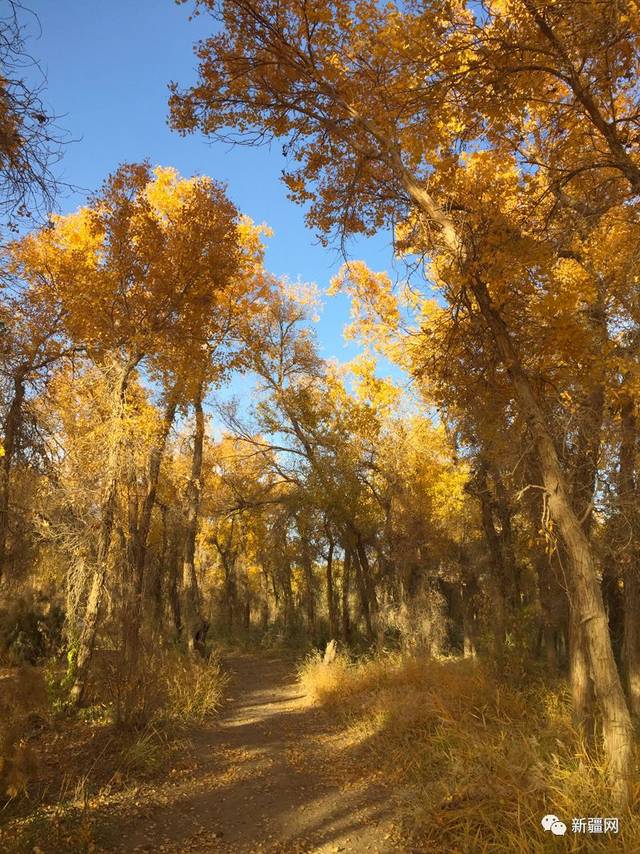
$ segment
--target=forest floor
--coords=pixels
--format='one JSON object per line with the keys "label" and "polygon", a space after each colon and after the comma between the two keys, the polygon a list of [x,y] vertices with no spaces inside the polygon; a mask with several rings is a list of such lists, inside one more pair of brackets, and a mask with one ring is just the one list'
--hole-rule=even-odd
{"label": "forest floor", "polygon": [[[299,681],[295,659],[283,654],[235,651],[222,656],[223,667],[231,677],[217,716],[200,723],[163,726],[162,722],[129,732],[117,731],[104,716],[52,716],[29,740],[35,756],[27,792],[0,809],[0,852],[15,854],[134,854],[138,852],[173,854],[328,854],[332,852],[384,854],[469,854],[473,852],[640,851],[640,824],[635,811],[625,814],[619,838],[552,837],[543,833],[539,818],[551,811],[561,816],[610,813],[606,783],[598,769],[577,761],[565,690],[538,696],[538,688],[508,688],[472,662],[392,658],[349,666],[339,659],[327,669],[318,658],[308,660]],[[320,703],[316,704],[305,694],[304,683]]]}
{"label": "forest floor", "polygon": [[297,852],[379,852],[411,851],[401,842],[392,793],[358,756],[364,746],[346,742],[344,730],[327,712],[310,704],[297,683],[294,661],[275,656],[233,653],[223,660],[232,677],[224,706],[218,719],[194,735],[193,763],[162,781],[139,787],[133,806],[128,798],[98,836],[98,850],[120,852],[267,852],[293,854]]}

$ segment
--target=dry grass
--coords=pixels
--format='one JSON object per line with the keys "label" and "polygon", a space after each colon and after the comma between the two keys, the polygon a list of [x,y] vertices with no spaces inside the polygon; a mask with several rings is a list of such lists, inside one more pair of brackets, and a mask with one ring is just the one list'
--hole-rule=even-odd
{"label": "dry grass", "polygon": [[97,658],[92,677],[91,690],[91,708],[109,710],[113,721],[122,728],[143,730],[150,725],[157,727],[169,724],[189,724],[201,722],[219,709],[227,679],[215,655],[206,660],[189,657],[174,649],[155,649],[141,652],[134,676],[120,654],[108,651]]}
{"label": "dry grass", "polygon": [[192,761],[193,748],[189,736],[191,726],[199,724],[218,711],[227,679],[217,659],[189,659],[176,650],[157,650],[142,659],[139,674],[133,685],[124,685],[123,672],[117,656],[101,656],[93,673],[93,706],[77,712],[54,702],[54,712],[48,712],[45,676],[38,668],[23,668],[0,675],[0,851],[31,852],[36,849],[71,852],[92,850],[94,836],[108,827],[113,804],[123,811],[137,807],[139,787],[145,785],[151,792],[171,768],[175,770]]}
{"label": "dry grass", "polygon": [[[394,656],[353,663],[341,655],[328,667],[317,656],[307,660],[300,670],[301,685],[314,700],[341,714],[347,731],[367,765],[381,769],[398,794],[407,830],[415,842],[430,852],[455,852],[527,854],[548,851],[640,851],[640,819],[634,810],[621,816],[610,804],[608,787],[598,757],[588,754],[572,728],[568,700],[561,686],[553,690],[538,684],[518,689],[501,684],[480,666],[464,660],[434,661]],[[570,833],[571,817],[620,816],[621,832],[617,837]],[[570,826],[563,838],[545,834],[539,822],[546,813],[556,814]]]}
{"label": "dry grass", "polygon": [[221,704],[225,688],[230,678],[223,670],[218,659],[214,657],[205,660],[189,658],[174,653],[172,657],[168,657],[163,671],[166,694],[166,699],[161,715],[167,716],[174,720],[186,723],[203,721],[217,712]]}

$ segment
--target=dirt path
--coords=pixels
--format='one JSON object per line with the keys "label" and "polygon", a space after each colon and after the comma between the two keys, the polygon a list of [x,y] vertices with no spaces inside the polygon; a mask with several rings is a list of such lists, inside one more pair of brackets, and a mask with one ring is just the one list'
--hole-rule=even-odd
{"label": "dirt path", "polygon": [[199,734],[196,745],[197,765],[183,781],[167,781],[154,803],[141,801],[137,819],[117,828],[112,851],[221,852],[283,852],[289,854],[300,852],[375,852],[379,853],[407,851],[394,837],[390,795],[382,783],[362,778],[357,769],[357,751],[339,750],[340,732],[326,712],[309,706],[296,683],[293,663],[280,658],[237,654],[225,659],[232,676],[227,703],[218,722]]}

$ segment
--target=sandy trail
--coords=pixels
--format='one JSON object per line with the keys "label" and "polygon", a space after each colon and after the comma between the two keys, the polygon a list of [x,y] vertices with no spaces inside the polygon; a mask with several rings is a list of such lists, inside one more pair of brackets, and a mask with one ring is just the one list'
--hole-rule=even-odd
{"label": "sandy trail", "polygon": [[193,774],[181,781],[166,780],[161,798],[142,807],[135,820],[126,821],[113,828],[112,851],[221,852],[283,852],[289,854],[300,852],[370,852],[379,854],[407,851],[395,838],[390,792],[380,783],[358,779],[357,768],[346,768],[348,781],[334,771],[340,762],[357,762],[357,754],[340,758],[331,751],[332,739],[340,737],[328,713],[309,705],[296,682],[293,662],[278,657],[235,653],[224,661],[232,677],[225,706],[217,722],[199,733],[196,744],[197,764]]}

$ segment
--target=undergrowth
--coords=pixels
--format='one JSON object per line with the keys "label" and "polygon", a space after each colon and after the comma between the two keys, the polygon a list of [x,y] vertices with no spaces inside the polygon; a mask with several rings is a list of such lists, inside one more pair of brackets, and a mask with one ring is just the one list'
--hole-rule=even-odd
{"label": "undergrowth", "polygon": [[27,792],[29,782],[34,773],[36,762],[31,743],[35,734],[46,722],[48,714],[48,701],[45,681],[37,669],[24,665],[11,672],[7,672],[0,677],[0,797],[14,798]]}
{"label": "undergrowth", "polygon": [[126,804],[144,780],[151,785],[163,771],[188,759],[190,749],[189,729],[218,712],[227,678],[216,658],[192,659],[173,649],[156,651],[140,659],[137,675],[128,685],[118,656],[96,656],[90,705],[79,710],[64,702],[64,668],[52,666],[45,668],[22,667],[7,672],[0,681],[0,851],[62,850],[71,852],[93,850],[100,814],[104,823],[113,803]]}
{"label": "undergrowth", "polygon": [[[586,749],[572,726],[569,699],[563,685],[552,689],[535,681],[524,687],[506,686],[480,664],[467,660],[430,660],[393,655],[353,662],[341,654],[327,666],[318,654],[308,657],[300,669],[300,683],[311,698],[339,715],[362,767],[381,769],[398,796],[407,834],[428,851],[467,854],[534,854],[546,851],[640,851],[640,819],[633,809],[622,815],[612,806],[600,755]],[[620,834],[606,837],[571,833],[571,818],[619,816]],[[544,831],[540,819],[551,812],[569,825],[563,838]]]}

